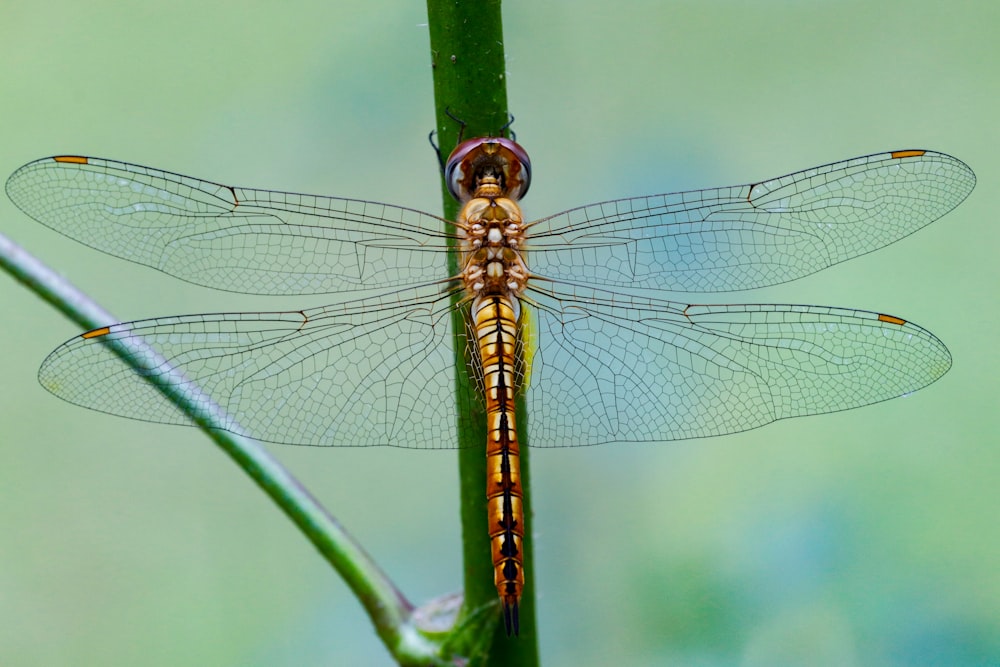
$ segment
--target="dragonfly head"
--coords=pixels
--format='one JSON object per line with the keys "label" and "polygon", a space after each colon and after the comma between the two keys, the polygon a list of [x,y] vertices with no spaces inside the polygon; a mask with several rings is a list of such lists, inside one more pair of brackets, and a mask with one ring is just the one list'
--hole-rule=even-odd
{"label": "dragonfly head", "polygon": [[[445,169],[445,176],[450,193],[459,201],[465,202],[476,196],[504,196],[516,201],[525,195],[530,184],[530,161],[525,150],[512,140],[501,138],[475,138],[459,144],[448,158]],[[476,195],[477,190],[484,184],[488,185],[487,194]]]}

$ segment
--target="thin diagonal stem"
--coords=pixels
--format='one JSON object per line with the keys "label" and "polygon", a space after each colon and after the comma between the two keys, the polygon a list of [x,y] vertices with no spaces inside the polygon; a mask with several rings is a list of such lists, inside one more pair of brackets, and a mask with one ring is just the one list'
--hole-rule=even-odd
{"label": "thin diagonal stem", "polygon": [[[405,664],[436,664],[437,647],[417,633],[412,625],[412,607],[364,550],[300,483],[257,442],[222,429],[222,424],[233,423],[216,404],[197,387],[176,373],[141,373],[167,398],[182,410],[257,483],[299,528],[343,578],[361,602],[390,652]],[[118,320],[66,280],[6,237],[0,234],[0,266],[20,282],[84,329],[94,329]],[[111,349],[127,364],[139,373],[156,352],[140,341],[127,345],[111,342]]]}

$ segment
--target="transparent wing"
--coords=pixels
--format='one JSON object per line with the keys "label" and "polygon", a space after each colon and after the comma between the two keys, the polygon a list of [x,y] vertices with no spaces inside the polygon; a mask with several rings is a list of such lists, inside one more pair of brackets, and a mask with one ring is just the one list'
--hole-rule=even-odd
{"label": "transparent wing", "polygon": [[[749,185],[611,201],[571,210],[532,224],[529,237],[530,265],[537,275],[585,284],[679,291],[721,291],[754,288],[795,279],[894,242],[949,212],[971,192],[976,178],[964,163],[947,155],[926,151],[900,151],[852,159]],[[41,223],[96,249],[159,269],[189,282],[232,291],[268,294],[308,294],[413,285],[445,277],[446,222],[429,214],[375,202],[237,188],[111,160],[63,157],[38,160],[17,170],[7,182],[7,192],[16,205]]]}
{"label": "transparent wing", "polygon": [[410,285],[445,278],[446,223],[441,218],[409,209],[373,202],[232,187],[143,166],[96,158],[59,157],[42,159],[21,167],[7,180],[6,189],[11,200],[29,216],[72,239],[109,254],[152,267],[192,283],[235,292],[263,294],[309,294]]}
{"label": "transparent wing", "polygon": [[536,275],[600,287],[654,288],[659,290],[709,292],[749,289],[790,281],[888,245],[934,221],[958,205],[973,189],[976,177],[968,166],[949,155],[928,151],[900,151],[855,158],[748,185],[608,201],[572,210],[536,222],[529,230],[529,264]]}
{"label": "transparent wing", "polygon": [[[951,365],[947,348],[930,333],[898,318],[869,312],[811,306],[751,305],[690,306],[575,287],[533,290],[536,337],[526,347],[530,445],[543,447],[572,446],[631,441],[660,441],[734,433],[784,418],[849,409],[910,393],[941,377]],[[456,406],[449,296],[435,285],[303,312],[202,315],[162,318],[115,325],[76,337],[52,353],[41,366],[40,381],[51,392],[83,407],[142,420],[186,425],[190,422],[142,376],[175,372],[199,386],[206,397],[198,409],[208,412],[215,402],[229,415],[227,429],[276,443],[327,446],[388,445],[421,448],[455,448],[457,422],[481,402],[477,396],[463,396]],[[152,347],[141,375],[120,362],[115,346],[136,345],[140,337]]]}
{"label": "transparent wing", "polygon": [[620,295],[582,287],[563,287],[532,291],[538,333],[529,356],[531,378],[527,396],[529,445],[545,447],[589,445],[613,442],[651,442],[720,435],[752,429],[779,419],[850,409],[908,394],[933,382],[947,372],[952,359],[943,343],[924,329],[895,317],[876,313],[828,307],[792,305],[689,305]]}
{"label": "transparent wing", "polygon": [[[159,318],[115,325],[75,337],[50,354],[39,371],[41,385],[65,400],[91,409],[140,420],[185,425],[192,423],[143,376],[173,373],[198,386],[205,398],[197,409],[211,414],[215,403],[227,413],[226,429],[262,440],[284,444],[356,446],[383,445],[422,448],[455,447],[458,415],[471,413],[468,405],[456,406],[449,295],[436,285],[300,312],[212,314]],[[144,353],[145,371],[138,374],[119,360],[116,347],[144,344],[153,349]]]}
{"label": "transparent wing", "polygon": [[[608,202],[567,212],[537,223],[530,238],[534,271],[572,284],[535,280],[531,292],[537,321],[522,370],[530,375],[528,436],[534,446],[567,446],[622,441],[659,441],[733,433],[784,418],[853,408],[913,392],[940,377],[951,364],[947,349],[931,333],[898,318],[869,312],[811,306],[693,306],[586,287],[583,283],[674,290],[722,290],[754,287],[790,280],[898,240],[947,212],[967,196],[976,181],[966,165],[948,156],[921,150],[861,157],[752,185]],[[41,222],[98,249],[158,268],[191,282],[240,291],[285,294],[403,285],[400,292],[298,312],[182,316],[121,324],[80,335],[52,353],[39,372],[44,387],[67,400],[100,411],[151,421],[189,423],[142,375],[176,372],[204,390],[203,411],[217,404],[230,415],[227,428],[273,442],[312,445],[391,445],[413,447],[454,447],[456,424],[480,399],[454,396],[449,293],[442,283],[404,287],[444,275],[441,219],[384,204],[233,188],[151,169],[91,158],[56,158],[30,163],[11,176],[6,189],[17,205]],[[121,364],[115,350],[139,345],[140,338],[152,345],[141,375]]]}

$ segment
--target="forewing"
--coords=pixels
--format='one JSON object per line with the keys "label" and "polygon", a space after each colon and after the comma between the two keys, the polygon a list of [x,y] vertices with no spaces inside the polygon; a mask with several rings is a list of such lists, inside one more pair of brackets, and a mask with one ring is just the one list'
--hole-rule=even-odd
{"label": "forewing", "polygon": [[286,295],[323,293],[410,285],[446,277],[446,223],[440,218],[410,209],[365,201],[232,187],[143,166],[97,158],[63,157],[41,159],[19,168],[9,179],[5,188],[12,201],[32,218],[71,238],[106,253],[152,267],[192,283],[235,292]]}
{"label": "forewing", "polygon": [[530,263],[534,274],[601,287],[650,288],[665,291],[714,292],[755,288],[791,281],[897,241],[946,214],[968,196],[976,181],[970,167],[949,155],[928,151],[899,151],[855,158],[748,185],[616,200],[574,209],[540,221],[529,229]]}

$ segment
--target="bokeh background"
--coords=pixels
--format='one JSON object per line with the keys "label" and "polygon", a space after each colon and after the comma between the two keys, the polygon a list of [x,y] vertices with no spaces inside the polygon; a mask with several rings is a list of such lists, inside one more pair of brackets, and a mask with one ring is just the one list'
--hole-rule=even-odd
{"label": "bokeh background", "polygon": [[[535,178],[525,209],[534,217],[608,198],[753,181],[851,156],[919,146],[954,153],[975,168],[980,182],[969,200],[947,218],[892,247],[789,285],[724,297],[730,301],[828,304],[891,312],[932,329],[953,350],[954,368],[940,382],[910,397],[856,411],[779,423],[750,433],[665,446],[615,446],[534,452],[534,522],[541,649],[547,665],[1000,665],[1000,395],[998,230],[1000,3],[839,1],[540,2],[509,0],[504,7],[509,96],[519,139],[532,154]],[[15,282],[0,278],[0,665],[375,665],[391,663],[353,597],[285,518],[198,431],[128,422],[79,409],[50,397],[34,380],[39,361],[77,329]],[[440,209],[436,164],[426,141],[433,114],[425,8],[421,2],[82,2],[7,1],[0,10],[0,175],[39,157],[63,152],[113,157],[236,184],[390,201],[434,212]],[[272,449],[367,547],[410,597],[419,602],[461,586],[455,453],[277,447]],[[4,198],[0,203],[0,229],[76,282],[122,319],[205,311],[306,307],[323,299],[271,299],[212,292],[83,248],[27,219]]]}

